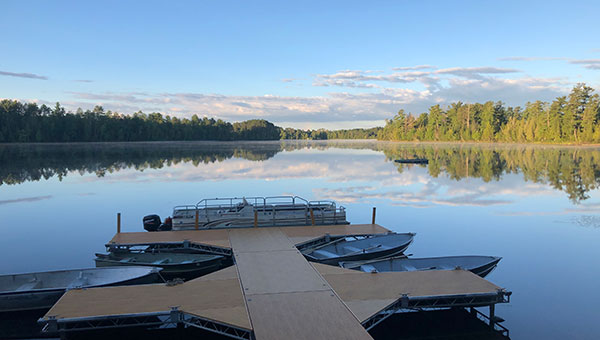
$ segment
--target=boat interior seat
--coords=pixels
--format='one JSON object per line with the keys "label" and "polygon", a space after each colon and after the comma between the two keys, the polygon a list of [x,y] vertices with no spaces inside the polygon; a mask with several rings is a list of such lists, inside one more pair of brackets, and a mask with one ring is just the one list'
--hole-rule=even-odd
{"label": "boat interior seat", "polygon": [[364,249],[359,248],[351,246],[343,246],[344,250],[349,253],[355,253],[362,252]]}
{"label": "boat interior seat", "polygon": [[169,259],[162,259],[152,262],[152,264],[161,265],[159,264],[164,264],[170,262]]}
{"label": "boat interior seat", "polygon": [[377,273],[378,271],[374,266],[367,264],[365,265],[361,265],[360,267],[361,271],[371,273]]}
{"label": "boat interior seat", "polygon": [[417,271],[417,268],[413,266],[405,264],[401,266],[407,271]]}
{"label": "boat interior seat", "polygon": [[314,256],[322,258],[333,258],[338,257],[338,255],[334,253],[324,250],[315,250],[313,253]]}
{"label": "boat interior seat", "polygon": [[41,281],[39,281],[35,280],[37,281],[26,282],[28,283],[23,284],[16,289],[16,291],[25,291],[40,288],[41,285]]}

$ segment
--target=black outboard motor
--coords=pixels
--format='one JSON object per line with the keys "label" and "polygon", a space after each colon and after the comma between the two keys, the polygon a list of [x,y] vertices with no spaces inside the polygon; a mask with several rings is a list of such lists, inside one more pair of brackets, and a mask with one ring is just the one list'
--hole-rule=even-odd
{"label": "black outboard motor", "polygon": [[144,229],[150,232],[158,231],[161,225],[161,221],[159,216],[157,215],[148,215],[143,218],[143,223]]}

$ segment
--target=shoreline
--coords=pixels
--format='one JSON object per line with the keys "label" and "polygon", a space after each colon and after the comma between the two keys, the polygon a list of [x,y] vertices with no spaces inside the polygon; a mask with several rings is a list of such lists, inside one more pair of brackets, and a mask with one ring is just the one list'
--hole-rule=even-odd
{"label": "shoreline", "polygon": [[369,139],[281,139],[277,140],[234,140],[230,141],[216,140],[192,140],[148,141],[115,141],[93,142],[8,142],[0,143],[0,146],[75,146],[96,145],[100,146],[119,145],[141,145],[172,144],[225,144],[248,143],[264,144],[273,143],[327,143],[331,142],[360,143],[368,143],[372,142],[385,144],[424,145],[450,145],[455,146],[459,145],[491,147],[489,146],[549,147],[578,148],[600,148],[600,143],[529,143],[507,142],[460,141],[402,141]]}

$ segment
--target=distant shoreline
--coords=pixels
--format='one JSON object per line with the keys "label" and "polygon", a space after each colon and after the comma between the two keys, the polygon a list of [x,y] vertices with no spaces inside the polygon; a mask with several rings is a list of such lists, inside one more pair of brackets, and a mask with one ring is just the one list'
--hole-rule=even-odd
{"label": "distant shoreline", "polygon": [[267,144],[284,142],[293,143],[317,143],[340,142],[359,142],[364,143],[369,142],[414,145],[452,145],[481,146],[491,147],[492,146],[516,146],[520,147],[527,146],[552,147],[579,148],[600,148],[600,143],[541,143],[537,142],[525,143],[504,142],[454,141],[398,141],[371,139],[282,139],[278,140],[235,140],[231,141],[215,140],[182,140],[160,141],[115,141],[93,142],[8,142],[0,143],[0,146],[75,146],[96,145],[100,146],[121,145],[136,145],[177,144],[233,144],[242,143]]}

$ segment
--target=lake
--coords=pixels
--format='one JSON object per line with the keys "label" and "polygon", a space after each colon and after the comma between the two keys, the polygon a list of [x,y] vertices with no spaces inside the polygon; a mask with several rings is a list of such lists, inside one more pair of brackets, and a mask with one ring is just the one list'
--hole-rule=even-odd
{"label": "lake", "polygon": [[[94,266],[94,253],[105,251],[104,245],[116,231],[116,213],[122,213],[122,231],[142,231],[142,216],[154,213],[166,218],[177,204],[194,204],[202,198],[256,196],[296,195],[312,200],[331,199],[346,207],[348,220],[353,223],[370,223],[372,207],[377,207],[377,223],[396,232],[417,232],[416,240],[407,251],[417,257],[452,255],[494,255],[503,257],[498,267],[487,279],[513,292],[511,303],[497,305],[497,315],[503,317],[513,339],[598,339],[600,332],[596,302],[600,301],[600,147],[573,147],[467,144],[401,143],[366,141],[279,141],[275,142],[213,142],[123,143],[56,145],[0,145],[0,223],[3,237],[0,241],[0,274]],[[393,162],[399,158],[428,158],[429,165],[403,165]]]}

